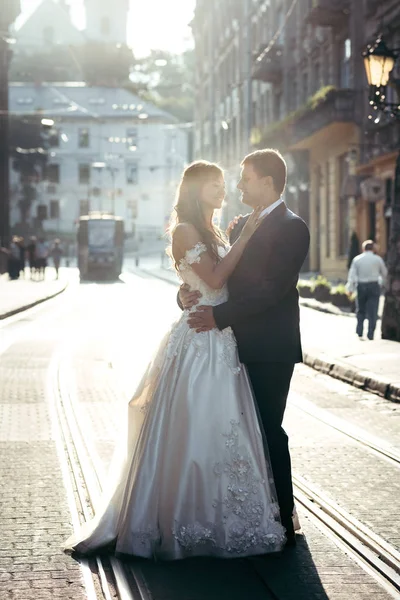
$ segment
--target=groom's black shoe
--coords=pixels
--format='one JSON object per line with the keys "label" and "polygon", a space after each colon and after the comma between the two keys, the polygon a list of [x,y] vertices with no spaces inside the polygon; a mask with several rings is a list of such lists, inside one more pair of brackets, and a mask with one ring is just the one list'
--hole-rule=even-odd
{"label": "groom's black shoe", "polygon": [[286,536],[285,548],[295,547],[297,543],[295,533],[293,532],[294,533]]}

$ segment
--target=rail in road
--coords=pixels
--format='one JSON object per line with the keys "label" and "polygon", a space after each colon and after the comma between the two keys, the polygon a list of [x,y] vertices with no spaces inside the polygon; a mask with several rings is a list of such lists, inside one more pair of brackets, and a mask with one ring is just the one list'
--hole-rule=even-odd
{"label": "rail in road", "polygon": [[[54,358],[49,373],[49,392],[53,398],[59,450],[75,528],[92,517],[95,505],[102,488],[102,468],[96,454],[90,446],[80,426],[79,405],[73,390],[69,388],[70,378],[66,369],[66,356],[62,353]],[[394,598],[398,598],[400,590],[400,556],[397,550],[349,514],[306,480],[294,473],[295,498],[312,522],[345,553],[350,556],[384,589]],[[150,600],[152,595],[139,561],[122,561],[108,555],[100,555],[80,561],[89,600],[119,598],[123,600]],[[377,442],[351,430],[342,423],[343,434],[350,435],[358,442],[392,461],[400,462],[400,458],[383,445],[379,446]],[[329,415],[320,413],[316,409],[313,416],[329,422]],[[265,592],[272,598],[279,599],[263,580]],[[332,422],[337,430],[340,425],[332,416]],[[310,415],[313,411],[311,406],[305,406]],[[255,576],[258,567],[251,566]]]}
{"label": "rail in road", "polygon": [[[349,555],[393,597],[398,599],[400,590],[400,554],[395,548],[351,515],[305,479],[294,473],[295,497],[314,524],[340,548]],[[55,412],[54,417],[62,466],[70,501],[71,512],[76,529],[83,521],[90,519],[93,514],[96,499],[101,491],[101,467],[80,429],[76,402],[69,390],[68,379],[63,373],[63,361],[59,357],[52,364],[50,383]],[[104,598],[108,600],[118,597],[122,600],[145,600],[152,597],[139,565],[120,561],[111,556],[97,556],[92,559],[80,561],[89,600]],[[366,450],[398,468],[400,464],[400,454],[385,442],[325,410],[320,408],[305,398],[294,395],[291,400],[291,405],[351,439]],[[59,300],[55,299],[48,302],[55,310],[48,316],[41,305],[6,319],[0,323],[1,338],[0,353],[17,340],[23,329],[26,334],[26,328],[44,327],[47,318],[54,319],[57,312]],[[64,293],[63,303],[72,291]],[[269,590],[271,597],[277,597]]]}

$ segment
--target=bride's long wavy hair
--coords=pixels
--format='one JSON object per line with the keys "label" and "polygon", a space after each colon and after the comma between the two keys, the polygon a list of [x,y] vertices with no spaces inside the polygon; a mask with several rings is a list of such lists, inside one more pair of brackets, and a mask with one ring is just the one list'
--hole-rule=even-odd
{"label": "bride's long wavy hair", "polygon": [[195,227],[201,237],[211,256],[218,262],[219,259],[218,246],[226,244],[225,237],[219,228],[214,224],[211,225],[211,230],[205,219],[202,208],[201,195],[202,188],[205,184],[224,176],[223,170],[217,164],[206,161],[196,161],[187,167],[184,171],[177,191],[176,202],[171,218],[169,231],[171,239],[176,226],[180,223],[190,223]]}

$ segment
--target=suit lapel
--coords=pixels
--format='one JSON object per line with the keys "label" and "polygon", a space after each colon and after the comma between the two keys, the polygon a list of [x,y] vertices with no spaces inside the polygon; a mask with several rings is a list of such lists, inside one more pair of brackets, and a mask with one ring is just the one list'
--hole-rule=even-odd
{"label": "suit lapel", "polygon": [[264,217],[256,232],[254,234],[248,243],[250,244],[254,241],[255,244],[258,239],[264,238],[268,233],[273,231],[279,222],[281,221],[287,210],[287,206],[283,203],[268,215]]}

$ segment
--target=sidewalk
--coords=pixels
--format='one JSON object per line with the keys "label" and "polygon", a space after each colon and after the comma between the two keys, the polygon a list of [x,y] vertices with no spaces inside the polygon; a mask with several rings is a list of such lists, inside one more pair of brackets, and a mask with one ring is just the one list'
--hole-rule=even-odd
{"label": "sidewalk", "polygon": [[[400,402],[400,343],[380,339],[380,323],[378,323],[374,341],[359,340],[355,333],[356,321],[355,316],[351,314],[343,314],[339,311],[335,312],[321,312],[320,307],[311,307],[310,301],[300,299],[301,311],[301,325],[305,364],[315,369],[360,388],[379,395],[395,402]],[[160,260],[148,258],[141,263],[140,270],[178,286],[179,280],[174,270],[161,267]]]}
{"label": "sidewalk", "polygon": [[0,276],[0,320],[4,319],[17,313],[27,309],[56,296],[65,290],[68,284],[68,279],[63,276],[62,270],[60,270],[60,280],[55,280],[55,270],[49,267],[46,271],[46,279],[43,281],[33,281],[29,279],[28,269],[26,272],[26,279],[21,279],[10,281],[7,274]]}

